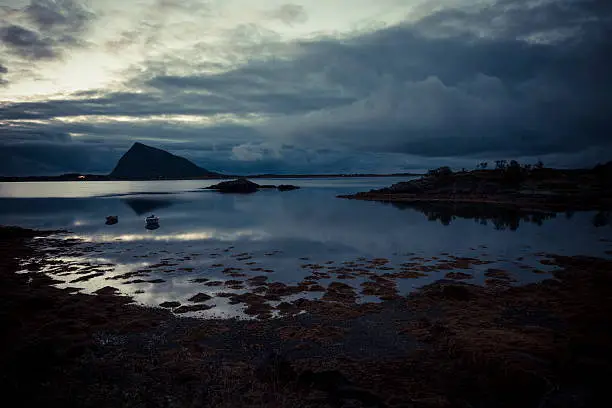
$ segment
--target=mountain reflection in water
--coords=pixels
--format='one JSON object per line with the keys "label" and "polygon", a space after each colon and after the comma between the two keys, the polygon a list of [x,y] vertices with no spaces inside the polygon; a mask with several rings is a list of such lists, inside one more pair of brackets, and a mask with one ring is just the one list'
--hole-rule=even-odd
{"label": "mountain reflection in water", "polygon": [[429,221],[437,221],[446,226],[450,225],[456,218],[469,219],[473,219],[484,226],[490,223],[498,230],[509,230],[514,231],[518,229],[521,223],[530,223],[541,225],[548,220],[556,218],[557,213],[544,211],[526,210],[485,203],[476,204],[470,203],[415,202],[408,203],[403,203],[391,202],[393,206],[400,209],[410,209],[418,211],[424,214]]}
{"label": "mountain reflection in water", "polygon": [[174,201],[167,199],[160,199],[138,198],[128,198],[121,201],[127,205],[138,215],[142,215],[148,213],[154,212],[156,210],[171,207],[174,203]]}

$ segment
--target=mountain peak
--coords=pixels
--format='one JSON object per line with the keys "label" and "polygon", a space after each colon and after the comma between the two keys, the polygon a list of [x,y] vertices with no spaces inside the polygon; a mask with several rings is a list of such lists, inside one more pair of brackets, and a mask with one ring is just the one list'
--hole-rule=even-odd
{"label": "mountain peak", "polygon": [[211,172],[198,166],[192,162],[182,157],[170,153],[164,150],[143,144],[139,142],[135,142],[125,154],[121,158],[109,176],[117,178],[137,179],[172,178],[211,177],[219,176],[217,173]]}

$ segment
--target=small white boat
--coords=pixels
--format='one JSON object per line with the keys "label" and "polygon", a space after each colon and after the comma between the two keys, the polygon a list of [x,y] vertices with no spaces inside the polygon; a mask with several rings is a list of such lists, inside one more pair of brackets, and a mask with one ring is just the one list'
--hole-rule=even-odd
{"label": "small white boat", "polygon": [[106,219],[106,224],[109,225],[113,225],[118,223],[118,216],[107,216]]}
{"label": "small white boat", "polygon": [[154,229],[159,228],[159,218],[153,214],[145,218],[146,224],[146,228],[150,229]]}

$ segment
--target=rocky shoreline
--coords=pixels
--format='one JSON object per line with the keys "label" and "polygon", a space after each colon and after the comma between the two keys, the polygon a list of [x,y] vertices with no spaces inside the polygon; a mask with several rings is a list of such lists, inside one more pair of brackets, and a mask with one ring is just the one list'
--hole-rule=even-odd
{"label": "rocky shoreline", "polygon": [[545,211],[568,211],[607,210],[612,209],[612,163],[589,170],[566,170],[548,169],[524,170],[519,167],[494,170],[482,170],[455,172],[434,170],[427,175],[417,179],[398,183],[386,188],[339,196],[341,198],[398,203],[432,203],[485,204],[509,208]]}
{"label": "rocky shoreline", "polygon": [[[612,374],[612,335],[607,329],[612,321],[612,261],[596,258],[551,256],[555,279],[516,288],[501,284],[482,287],[459,283],[462,276],[450,276],[406,297],[390,296],[389,300],[374,304],[354,304],[343,285],[330,285],[328,302],[315,302],[301,299],[278,308],[290,308],[298,303],[308,313],[253,320],[180,318],[167,310],[134,305],[129,297],[115,295],[111,287],[92,296],[56,288],[52,279],[37,271],[21,271],[31,258],[45,259],[47,233],[16,228],[0,228],[0,304],[0,321],[2,325],[1,380],[10,398],[18,397],[23,407],[50,403],[71,406],[187,407],[191,406],[298,407],[577,407],[592,406],[607,395],[607,380]],[[381,295],[387,289],[383,281],[366,289]],[[502,272],[490,270],[490,279],[504,281]]]}

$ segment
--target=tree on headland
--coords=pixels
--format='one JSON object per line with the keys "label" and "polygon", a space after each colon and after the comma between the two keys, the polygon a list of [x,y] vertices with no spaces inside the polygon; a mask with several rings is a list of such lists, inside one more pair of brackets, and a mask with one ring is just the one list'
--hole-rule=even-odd
{"label": "tree on headland", "polygon": [[514,185],[519,184],[523,181],[525,177],[525,173],[518,161],[514,160],[511,160],[508,165],[503,168],[503,177],[506,184]]}
{"label": "tree on headland", "polygon": [[[513,169],[513,171],[517,171],[517,169],[522,169],[522,171],[528,173],[536,169],[540,169],[544,168],[544,163],[540,160],[535,164],[526,164],[522,165],[516,160],[505,160],[501,159],[499,160],[495,160],[495,169],[505,171],[509,169]],[[483,170],[488,168],[488,162],[480,162],[476,167],[477,169],[481,169]]]}
{"label": "tree on headland", "polygon": [[447,166],[443,166],[436,169],[434,169],[428,170],[427,175],[433,177],[445,177],[449,176],[453,174],[453,172],[451,168]]}
{"label": "tree on headland", "polygon": [[507,165],[507,160],[496,160],[496,169],[501,170],[502,170],[506,169]]}

